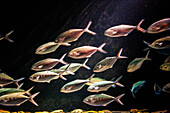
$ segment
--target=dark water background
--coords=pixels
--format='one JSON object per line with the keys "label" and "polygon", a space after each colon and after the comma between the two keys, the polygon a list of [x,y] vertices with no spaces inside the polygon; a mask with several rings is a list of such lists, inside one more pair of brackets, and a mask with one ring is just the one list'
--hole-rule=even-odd
{"label": "dark water background", "polygon": [[[149,56],[153,60],[144,62],[142,68],[132,73],[127,73],[126,69],[129,63],[136,57],[143,57],[147,54],[142,50],[147,47],[142,41],[145,40],[152,43],[155,40],[169,35],[169,31],[164,32],[157,34],[144,34],[135,30],[126,37],[114,38],[104,36],[104,31],[110,27],[121,24],[137,25],[140,20],[144,18],[145,20],[141,26],[145,29],[154,22],[170,16],[168,10],[169,5],[167,0],[58,0],[55,2],[44,0],[32,0],[14,1],[6,0],[4,1],[0,1],[0,34],[4,35],[11,30],[16,30],[10,37],[16,42],[14,43],[10,43],[4,40],[0,41],[0,67],[1,71],[6,73],[15,79],[22,77],[25,77],[23,89],[27,89],[33,86],[36,86],[30,93],[42,92],[34,100],[39,104],[38,108],[31,103],[27,102],[18,107],[10,107],[0,106],[0,109],[4,109],[12,111],[24,110],[25,111],[35,111],[44,110],[51,111],[57,109],[62,109],[65,111],[70,111],[77,108],[85,110],[100,110],[104,109],[115,110],[128,110],[134,108],[140,109],[159,110],[169,109],[169,93],[163,93],[159,95],[154,94],[153,87],[155,82],[162,87],[169,82],[169,72],[160,71],[159,66],[163,63],[167,56],[159,54],[152,49]],[[117,61],[113,68],[101,73],[97,73],[96,76],[109,80],[115,76],[124,75],[120,82],[126,86],[125,88],[116,87],[115,89],[111,88],[105,93],[113,96],[117,96],[123,93],[127,94],[120,99],[125,105],[123,106],[114,101],[106,107],[92,107],[82,102],[84,98],[94,93],[86,92],[87,86],[79,91],[73,93],[67,94],[60,93],[60,88],[66,83],[79,78],[86,79],[92,74],[92,70],[87,70],[83,68],[77,71],[75,76],[67,76],[67,82],[60,79],[52,81],[50,84],[46,83],[35,83],[29,80],[29,76],[35,72],[30,69],[33,64],[38,61],[49,57],[52,58],[60,58],[65,53],[67,53],[74,48],[85,45],[90,45],[98,47],[104,42],[108,43],[104,48],[109,54],[104,54],[97,52],[91,57],[87,63],[89,67],[93,68],[96,63],[108,56],[116,55],[120,48],[124,48],[122,55],[128,56],[128,59],[122,59]],[[73,45],[69,47],[64,46],[60,46],[55,52],[44,55],[35,55],[34,53],[37,47],[45,43],[52,41],[61,33],[72,28],[84,28],[90,20],[92,20],[91,30],[96,32],[97,36],[93,36],[87,33],[83,34],[78,41],[71,43]],[[136,99],[132,97],[130,89],[133,83],[140,80],[146,80],[146,84],[144,86],[136,95]],[[85,59],[76,60],[66,57],[64,61],[71,62],[77,62],[81,63]],[[58,68],[63,65],[59,64],[54,68]],[[12,84],[5,87],[16,87]]]}

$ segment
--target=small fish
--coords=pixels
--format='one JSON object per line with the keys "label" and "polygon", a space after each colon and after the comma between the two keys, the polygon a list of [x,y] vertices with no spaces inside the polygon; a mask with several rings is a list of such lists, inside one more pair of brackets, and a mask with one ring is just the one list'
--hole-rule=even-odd
{"label": "small fish", "polygon": [[124,85],[120,84],[119,81],[122,77],[121,75],[116,81],[105,81],[97,82],[91,85],[87,88],[87,91],[91,92],[95,92],[106,91],[111,87],[115,85],[117,85],[121,87],[124,87]]}
{"label": "small fish", "polygon": [[10,88],[0,88],[0,96],[8,94],[15,93],[24,94],[31,95],[30,91],[34,88],[34,86],[29,89],[25,91],[24,89]]}
{"label": "small fish", "polygon": [[67,64],[67,62],[63,61],[63,60],[66,55],[65,53],[60,59],[48,58],[47,58],[43,60],[41,60],[37,62],[33,65],[31,69],[37,71],[39,71],[51,69],[59,63],[59,62],[63,64]]}
{"label": "small fish", "polygon": [[9,84],[14,83],[19,87],[19,86],[18,82],[24,79],[25,78],[22,78],[15,80],[6,74],[4,73],[0,73],[0,86],[2,87]]}
{"label": "small fish", "polygon": [[168,36],[155,40],[151,45],[149,42],[143,41],[145,44],[154,49],[170,49],[170,36]]}
{"label": "small fish", "polygon": [[168,30],[170,30],[170,18],[164,18],[166,19],[162,19],[156,22],[149,26],[146,32],[149,33],[154,33],[152,34],[157,33],[158,33]]}
{"label": "small fish", "polygon": [[102,49],[105,45],[107,43],[104,43],[98,47],[88,46],[84,46],[76,48],[70,51],[68,56],[75,59],[88,58],[92,56],[96,51],[99,51],[106,54],[107,52]]}
{"label": "small fish", "polygon": [[150,51],[148,51],[145,57],[146,58],[136,58],[131,62],[130,63],[127,68],[127,72],[133,72],[139,69],[139,67],[140,69],[142,65],[145,60],[152,60],[149,58],[148,57]]}
{"label": "small fish", "polygon": [[15,42],[9,38],[9,35],[13,33],[14,31],[15,30],[11,30],[10,32],[5,35],[5,36],[0,38],[0,40],[6,39],[8,41],[12,43]]}
{"label": "small fish", "polygon": [[108,80],[106,80],[98,77],[94,77],[89,81],[91,82],[88,82],[85,84],[89,86],[97,82],[106,81]]}
{"label": "small fish", "polygon": [[106,106],[111,103],[111,102],[116,101],[122,105],[124,105],[120,100],[120,98],[124,96],[126,94],[122,94],[116,97],[115,97],[105,94],[101,93],[103,94],[97,94],[91,95],[85,98],[83,101],[85,103],[92,106]]}
{"label": "small fish", "polygon": [[[70,71],[74,73],[75,72],[80,68],[83,67],[89,70],[90,70],[90,66],[89,68],[86,64],[88,60],[87,58],[82,64],[78,63],[71,63],[68,69]],[[69,65],[67,64],[63,66],[58,69],[63,70]]]}
{"label": "small fish", "polygon": [[123,48],[121,48],[118,53],[117,56],[110,57],[106,57],[106,58],[97,63],[93,69],[93,72],[102,72],[108,69],[113,67],[113,66],[117,60],[123,58],[128,58],[125,56],[121,56],[121,55]]}
{"label": "small fish", "polygon": [[37,48],[35,54],[41,54],[39,55],[46,54],[56,51],[56,50],[60,45],[69,46],[70,46],[70,44],[64,43],[58,44],[54,42],[50,42],[46,43]]}
{"label": "small fish", "polygon": [[89,28],[92,23],[92,21],[90,21],[86,27],[85,29],[71,29],[67,31],[65,31],[65,32],[60,34],[56,39],[55,42],[59,44],[62,43],[67,43],[75,41],[77,41],[80,36],[85,32],[89,33],[93,35],[96,35],[96,33],[92,31],[89,30]]}
{"label": "small fish", "polygon": [[134,92],[135,93],[137,93],[139,90],[140,89],[142,88],[145,82],[145,80],[141,81],[139,81],[133,84],[131,91],[134,98],[135,98]]}
{"label": "small fish", "polygon": [[92,79],[95,74],[91,75],[88,79],[84,80],[82,79],[77,79],[73,81],[69,82],[62,87],[60,91],[60,92],[65,93],[69,93],[77,91],[81,89],[85,86],[85,84],[91,80],[91,77]]}
{"label": "small fish", "polygon": [[166,71],[170,71],[170,55],[160,67],[160,69]]}
{"label": "small fish", "polygon": [[30,96],[29,97],[19,93],[13,93],[1,96],[0,99],[0,105],[9,106],[19,106],[25,102],[29,100],[31,102],[35,105],[38,106],[38,104],[32,99],[37,96],[40,92],[38,92]]}
{"label": "small fish", "polygon": [[117,37],[126,36],[135,29],[138,29],[136,30],[143,32],[144,33],[147,31],[143,29],[140,27],[141,23],[145,20],[143,18],[138,24],[137,26],[128,25],[124,25],[124,24],[112,27],[106,30],[104,34],[105,35],[109,37]]}
{"label": "small fish", "polygon": [[170,83],[166,84],[162,89],[162,91],[169,93],[170,93]]}
{"label": "small fish", "polygon": [[155,94],[159,94],[163,91],[162,90],[155,82],[154,87]]}

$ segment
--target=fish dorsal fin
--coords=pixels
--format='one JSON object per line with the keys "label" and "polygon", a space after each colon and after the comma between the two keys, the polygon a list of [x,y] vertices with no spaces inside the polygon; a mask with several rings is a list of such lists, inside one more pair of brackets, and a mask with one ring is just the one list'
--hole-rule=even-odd
{"label": "fish dorsal fin", "polygon": [[4,73],[0,73],[0,78],[12,80],[15,80],[13,78]]}

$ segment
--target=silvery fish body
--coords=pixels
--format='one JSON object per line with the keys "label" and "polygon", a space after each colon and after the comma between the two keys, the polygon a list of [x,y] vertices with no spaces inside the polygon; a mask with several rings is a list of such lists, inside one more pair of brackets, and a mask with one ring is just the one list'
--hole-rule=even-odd
{"label": "silvery fish body", "polygon": [[141,23],[145,20],[143,19],[142,19],[137,26],[129,25],[123,25],[125,24],[115,26],[110,28],[105,31],[104,35],[108,36],[109,37],[117,37],[126,36],[130,33],[135,29],[136,29],[142,32],[145,32],[145,30],[141,28],[140,27]]}
{"label": "silvery fish body", "polygon": [[47,71],[41,71],[43,72],[39,72],[32,74],[34,75],[31,75],[29,79],[32,81],[37,82],[44,83],[45,82],[50,83],[51,80],[58,79],[59,78],[59,74],[53,72]]}
{"label": "silvery fish body", "polygon": [[55,51],[61,44],[58,44],[54,42],[49,42],[47,43],[46,43],[37,48],[35,54],[47,54]]}
{"label": "silvery fish body", "polygon": [[65,54],[60,58],[62,59],[48,58],[44,59],[37,62],[33,65],[31,69],[37,71],[39,71],[51,69],[59,63],[59,62],[63,64],[68,64],[64,61],[63,60],[66,54]]}
{"label": "silvery fish body", "polygon": [[31,95],[30,92],[33,88],[32,86],[31,88],[27,90],[27,91],[23,89],[11,88],[0,88],[0,97],[3,95],[14,93],[24,94]]}
{"label": "silvery fish body", "polygon": [[95,92],[106,91],[116,83],[113,81],[100,81],[102,82],[97,82],[91,85],[87,88],[87,91],[91,92]]}
{"label": "silvery fish body", "polygon": [[85,98],[83,101],[85,103],[92,106],[106,106],[111,103],[111,102],[116,101],[122,105],[124,105],[120,100],[120,98],[124,96],[126,94],[122,94],[117,97],[115,97],[105,94],[101,93],[103,94],[97,94],[91,95]]}
{"label": "silvery fish body", "polygon": [[93,67],[93,72],[102,72],[108,69],[113,67],[113,66],[117,60],[123,58],[128,58],[125,56],[121,56],[121,55],[123,48],[121,48],[118,53],[117,56],[111,57],[107,57],[96,64],[94,68]]}
{"label": "silvery fish body", "polygon": [[89,33],[93,35],[96,35],[96,33],[89,30],[90,24],[91,26],[92,21],[90,21],[86,27],[85,29],[71,29],[60,34],[55,40],[55,42],[59,44],[62,43],[67,43],[75,41],[77,41],[80,36],[85,32]]}
{"label": "silvery fish body", "polygon": [[38,104],[32,99],[40,93],[38,92],[34,94],[29,97],[19,93],[13,93],[1,96],[0,99],[0,105],[9,106],[19,106],[25,102],[29,100],[31,102],[35,105],[38,106]]}
{"label": "silvery fish body", "polygon": [[89,86],[97,82],[105,81],[107,80],[97,77],[95,77],[91,79],[90,82],[88,82],[85,84]]}
{"label": "silvery fish body", "polygon": [[83,88],[86,83],[90,81],[88,80],[84,80],[78,79],[73,81],[72,81],[66,84],[61,88],[60,92],[67,93],[69,93],[77,91]]}
{"label": "silvery fish body", "polygon": [[24,79],[25,78],[22,78],[15,80],[11,77],[4,73],[0,73],[0,86],[2,87],[9,84],[14,83],[19,87],[19,86],[18,82]]}
{"label": "silvery fish body", "polygon": [[139,67],[140,69],[142,65],[145,60],[150,60],[152,59],[148,58],[149,52],[148,50],[147,56],[146,54],[145,58],[136,58],[132,61],[130,63],[127,68],[127,72],[133,72],[139,69]]}
{"label": "silvery fish body", "polygon": [[75,59],[88,58],[92,56],[96,51],[99,51],[103,53],[108,53],[102,49],[105,45],[107,43],[104,43],[98,47],[88,46],[84,46],[76,48],[70,51],[68,56]]}
{"label": "silvery fish body", "polygon": [[170,71],[170,55],[160,67],[160,69],[166,71]]}
{"label": "silvery fish body", "polygon": [[170,93],[170,83],[166,84],[162,89],[162,91],[169,93]]}
{"label": "silvery fish body", "polygon": [[154,23],[148,27],[147,32],[148,33],[158,33],[168,30],[170,30],[170,18],[164,18],[166,19],[162,19]]}

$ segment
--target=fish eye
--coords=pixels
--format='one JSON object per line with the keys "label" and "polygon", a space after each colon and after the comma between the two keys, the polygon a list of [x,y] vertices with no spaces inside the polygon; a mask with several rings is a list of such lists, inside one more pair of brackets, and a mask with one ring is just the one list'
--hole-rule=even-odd
{"label": "fish eye", "polygon": [[164,66],[165,70],[168,66]]}

